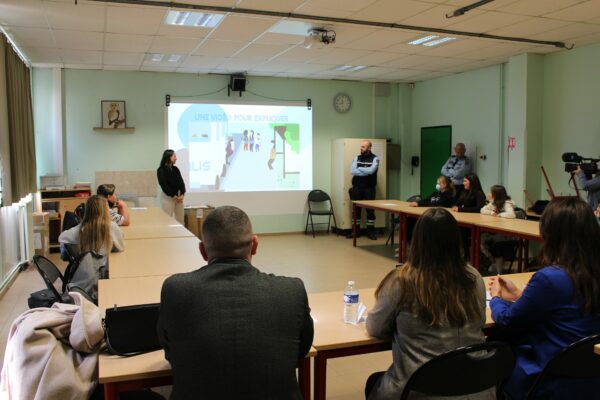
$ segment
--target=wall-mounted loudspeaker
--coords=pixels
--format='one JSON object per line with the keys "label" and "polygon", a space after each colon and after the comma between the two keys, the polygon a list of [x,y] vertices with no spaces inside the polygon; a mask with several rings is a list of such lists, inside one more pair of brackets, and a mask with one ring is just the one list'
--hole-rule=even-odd
{"label": "wall-mounted loudspeaker", "polygon": [[246,77],[242,75],[231,75],[230,78],[230,90],[235,91],[243,92],[246,88]]}

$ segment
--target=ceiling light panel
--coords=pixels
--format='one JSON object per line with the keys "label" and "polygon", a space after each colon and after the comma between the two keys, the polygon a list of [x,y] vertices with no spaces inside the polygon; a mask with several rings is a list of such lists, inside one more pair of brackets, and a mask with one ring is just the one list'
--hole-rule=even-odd
{"label": "ceiling light panel", "polygon": [[441,45],[441,44],[456,40],[456,38],[452,37],[445,37],[441,38],[433,40],[423,43],[423,46],[431,47],[434,46]]}
{"label": "ceiling light panel", "polygon": [[429,35],[422,37],[409,42],[408,43],[408,44],[413,45],[419,45],[431,40],[433,40],[439,38],[439,36],[435,35]]}
{"label": "ceiling light panel", "polygon": [[213,28],[219,24],[223,18],[222,14],[201,13],[188,11],[179,11],[171,10],[167,12],[164,23],[168,25],[207,28]]}

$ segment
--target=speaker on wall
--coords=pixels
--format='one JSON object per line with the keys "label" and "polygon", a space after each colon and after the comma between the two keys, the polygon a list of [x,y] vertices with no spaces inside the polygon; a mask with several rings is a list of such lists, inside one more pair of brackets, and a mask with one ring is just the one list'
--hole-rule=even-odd
{"label": "speaker on wall", "polygon": [[246,85],[246,77],[243,75],[231,75],[230,78],[230,89],[233,91],[237,91],[241,92],[245,91]]}

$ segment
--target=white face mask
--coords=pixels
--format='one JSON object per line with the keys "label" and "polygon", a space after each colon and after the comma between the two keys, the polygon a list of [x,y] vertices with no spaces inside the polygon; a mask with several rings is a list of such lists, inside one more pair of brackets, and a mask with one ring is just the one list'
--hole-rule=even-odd
{"label": "white face mask", "polygon": [[435,187],[437,191],[440,191],[441,190],[441,186],[438,182]]}

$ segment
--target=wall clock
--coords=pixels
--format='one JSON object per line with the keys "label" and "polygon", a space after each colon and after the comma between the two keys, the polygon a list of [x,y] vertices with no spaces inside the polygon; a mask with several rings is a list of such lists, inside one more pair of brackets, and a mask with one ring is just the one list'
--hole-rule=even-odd
{"label": "wall clock", "polygon": [[345,113],[349,111],[351,107],[351,99],[349,95],[344,93],[339,93],[334,97],[333,104],[335,110],[340,113]]}

